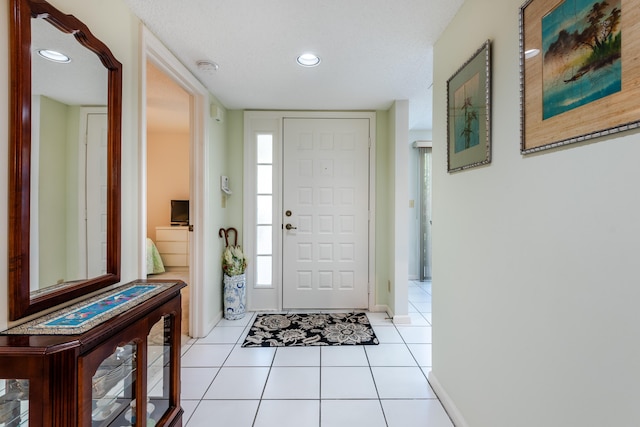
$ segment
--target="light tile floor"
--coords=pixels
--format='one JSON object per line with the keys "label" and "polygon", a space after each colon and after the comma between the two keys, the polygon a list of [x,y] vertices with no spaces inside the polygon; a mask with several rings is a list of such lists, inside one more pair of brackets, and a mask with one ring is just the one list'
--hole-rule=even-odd
{"label": "light tile floor", "polygon": [[412,325],[394,325],[385,313],[367,313],[380,344],[375,346],[304,347],[288,348],[242,348],[241,344],[256,313],[250,313],[238,321],[221,320],[206,338],[186,340],[182,350],[182,405],[184,409],[183,424],[187,427],[208,427],[214,425],[237,427],[454,427],[427,381],[427,375],[431,366],[431,282],[410,281],[409,286],[409,313],[412,319]]}

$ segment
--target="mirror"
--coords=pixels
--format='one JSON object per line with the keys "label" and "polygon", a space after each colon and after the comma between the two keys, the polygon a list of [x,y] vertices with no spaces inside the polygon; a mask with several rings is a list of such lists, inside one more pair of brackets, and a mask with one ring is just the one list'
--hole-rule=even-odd
{"label": "mirror", "polygon": [[[12,321],[92,292],[120,281],[120,199],[121,65],[106,46],[92,34],[84,24],[71,15],[65,15],[43,0],[12,0],[11,29],[11,140],[9,146],[9,308]],[[53,63],[38,55],[39,49],[50,49],[65,53],[72,59],[64,63]]]}

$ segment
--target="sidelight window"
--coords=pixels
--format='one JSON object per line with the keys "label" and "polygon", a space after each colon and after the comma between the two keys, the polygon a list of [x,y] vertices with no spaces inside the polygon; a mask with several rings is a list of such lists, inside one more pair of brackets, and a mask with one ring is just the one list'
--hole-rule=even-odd
{"label": "sidelight window", "polygon": [[273,190],[273,134],[258,134],[256,140],[257,147],[256,180],[257,178],[256,187],[257,191],[256,198],[256,274],[255,287],[272,287],[272,279],[273,239],[273,201],[274,197]]}

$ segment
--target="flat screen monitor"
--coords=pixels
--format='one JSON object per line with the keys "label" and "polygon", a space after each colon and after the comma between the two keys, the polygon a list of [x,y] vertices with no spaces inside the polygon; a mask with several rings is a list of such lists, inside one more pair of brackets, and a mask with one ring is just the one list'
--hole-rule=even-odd
{"label": "flat screen monitor", "polygon": [[171,200],[171,225],[189,225],[189,200]]}

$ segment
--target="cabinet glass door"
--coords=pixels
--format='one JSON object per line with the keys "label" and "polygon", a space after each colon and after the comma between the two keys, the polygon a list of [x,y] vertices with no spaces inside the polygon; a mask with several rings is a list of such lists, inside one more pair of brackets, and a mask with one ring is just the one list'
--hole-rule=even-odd
{"label": "cabinet glass door", "polygon": [[29,426],[29,380],[23,379],[0,379],[0,427],[6,427]]}
{"label": "cabinet glass door", "polygon": [[102,426],[115,425],[120,426],[135,425],[136,421],[135,399],[136,391],[136,344],[130,343],[123,346],[117,347],[116,351],[104,360],[97,369],[92,379],[92,426]]}
{"label": "cabinet glass door", "polygon": [[167,411],[172,406],[170,390],[171,390],[171,338],[173,325],[172,316],[165,314],[152,328],[147,339],[148,350],[147,357],[147,363],[148,367],[147,376],[147,390],[148,396],[147,411],[149,415],[148,425],[154,425]]}

